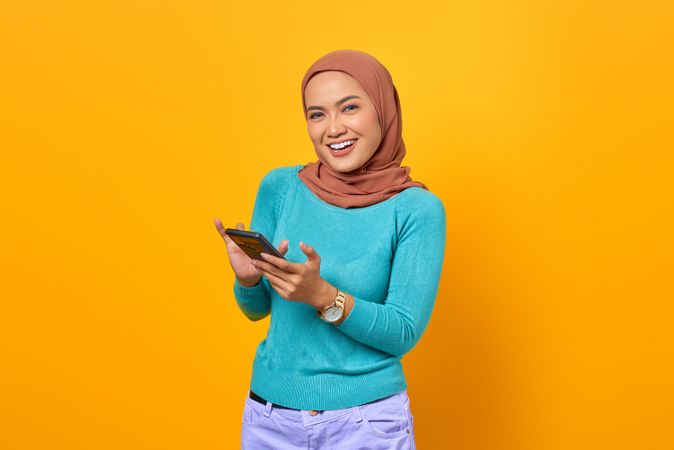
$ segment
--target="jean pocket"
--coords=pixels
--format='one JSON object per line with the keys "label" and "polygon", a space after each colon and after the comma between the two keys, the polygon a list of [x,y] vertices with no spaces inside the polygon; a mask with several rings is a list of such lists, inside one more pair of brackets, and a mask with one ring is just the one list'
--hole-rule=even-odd
{"label": "jean pocket", "polygon": [[395,437],[410,433],[409,424],[409,417],[406,406],[403,403],[398,395],[394,395],[385,399],[358,406],[363,416],[363,420],[372,432],[378,436],[387,437]]}
{"label": "jean pocket", "polygon": [[256,413],[253,405],[254,401],[247,397],[244,404],[243,415],[242,419],[245,424],[252,424],[254,421],[254,417]]}

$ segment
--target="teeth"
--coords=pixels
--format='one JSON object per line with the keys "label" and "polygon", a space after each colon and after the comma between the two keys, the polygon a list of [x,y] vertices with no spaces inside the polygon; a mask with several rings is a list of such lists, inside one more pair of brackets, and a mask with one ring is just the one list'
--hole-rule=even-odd
{"label": "teeth", "polygon": [[341,149],[347,146],[352,144],[355,141],[350,140],[348,141],[346,141],[340,144],[332,144],[329,146],[333,149]]}

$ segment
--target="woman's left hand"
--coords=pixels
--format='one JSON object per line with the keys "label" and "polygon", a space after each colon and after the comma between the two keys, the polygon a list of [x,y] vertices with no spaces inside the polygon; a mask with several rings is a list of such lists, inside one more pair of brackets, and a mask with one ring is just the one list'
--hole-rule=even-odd
{"label": "woman's left hand", "polygon": [[254,265],[268,280],[270,284],[281,297],[288,300],[301,302],[319,308],[328,304],[333,300],[337,290],[320,276],[320,266],[321,258],[312,247],[300,241],[300,248],[307,256],[307,261],[303,263],[294,263],[267,253],[261,254],[265,261],[253,260]]}

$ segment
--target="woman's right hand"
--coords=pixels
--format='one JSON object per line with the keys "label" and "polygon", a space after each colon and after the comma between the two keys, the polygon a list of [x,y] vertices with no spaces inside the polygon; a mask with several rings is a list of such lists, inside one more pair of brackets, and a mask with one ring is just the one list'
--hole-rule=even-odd
{"label": "woman's right hand", "polygon": [[[216,218],[215,225],[219,233],[224,240],[226,245],[230,264],[240,284],[247,287],[255,285],[259,282],[262,276],[262,272],[257,269],[251,262],[251,258],[227,235],[220,219]],[[278,250],[284,255],[287,253],[289,240],[282,240]],[[244,230],[244,223],[237,223],[235,228],[239,230]]]}

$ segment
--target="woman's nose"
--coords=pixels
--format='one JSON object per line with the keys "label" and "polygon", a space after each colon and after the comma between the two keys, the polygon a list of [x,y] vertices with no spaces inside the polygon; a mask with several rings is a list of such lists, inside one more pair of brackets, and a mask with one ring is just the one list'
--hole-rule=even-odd
{"label": "woman's nose", "polygon": [[332,119],[331,117],[328,127],[328,132],[330,136],[337,136],[344,133],[346,131],[345,128],[341,123],[338,118],[333,117]]}

